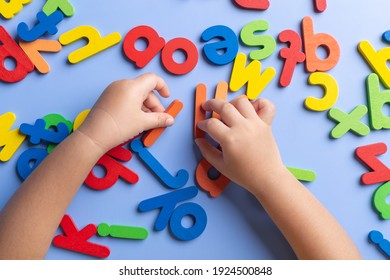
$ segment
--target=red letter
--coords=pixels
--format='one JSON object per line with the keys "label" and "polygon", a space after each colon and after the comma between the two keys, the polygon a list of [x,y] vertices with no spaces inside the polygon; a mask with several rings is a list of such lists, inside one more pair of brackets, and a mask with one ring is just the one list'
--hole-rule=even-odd
{"label": "red letter", "polygon": [[[0,26],[0,80],[11,83],[14,83],[20,81],[26,77],[28,73],[32,72],[34,70],[34,66],[27,56],[19,46],[2,26]],[[6,69],[4,63],[7,58],[13,58],[15,61],[15,69],[11,70]]]}
{"label": "red letter", "polygon": [[269,0],[234,0],[237,5],[243,8],[247,9],[264,10],[268,9],[270,5]]}
{"label": "red letter", "polygon": [[285,48],[281,49],[280,56],[285,59],[285,61],[282,72],[280,78],[280,86],[286,87],[290,85],[295,68],[297,63],[301,63],[305,61],[305,54],[301,50],[302,46],[302,42],[299,34],[292,30],[285,30],[279,34],[279,40],[284,43],[290,43],[290,46]]}
{"label": "red letter", "polygon": [[91,237],[97,233],[97,227],[91,223],[79,231],[70,216],[66,215],[65,214],[60,224],[63,230],[65,235],[57,235],[53,240],[53,244],[58,247],[80,253],[93,256],[100,258],[105,258],[109,256],[110,252],[109,248],[104,246],[93,243],[88,241]]}
{"label": "red letter", "polygon": [[[148,26],[138,26],[131,30],[125,37],[123,45],[123,49],[128,59],[129,59],[135,63],[137,67],[142,68],[146,66],[163,48],[165,44],[165,40],[159,36],[157,32],[152,28]],[[145,50],[138,50],[135,45],[136,41],[143,38],[147,42],[147,46]]]}
{"label": "red letter", "polygon": [[126,162],[132,159],[132,153],[128,150],[123,148],[122,144],[109,151],[99,159],[96,165],[102,166],[105,170],[106,173],[104,177],[100,178],[95,175],[92,170],[87,177],[85,181],[86,185],[96,190],[103,190],[107,189],[111,187],[116,183],[119,178],[122,178],[126,181],[134,185],[139,179],[138,175],[113,158]]}
{"label": "red letter", "polygon": [[390,169],[381,162],[376,156],[386,153],[387,149],[386,144],[382,143],[378,143],[369,145],[358,147],[355,152],[356,156],[368,167],[374,171],[363,174],[361,178],[361,182],[366,185],[371,184],[375,184],[381,182],[385,182],[390,180]]}
{"label": "red letter", "polygon": [[[186,74],[190,72],[194,69],[197,64],[198,60],[198,51],[195,45],[190,41],[184,38],[175,38],[168,42],[164,48],[162,52],[162,57],[161,55],[162,62],[166,69],[173,74],[180,75]],[[174,62],[173,55],[176,50],[181,50],[186,53],[186,60],[181,63]]]}
{"label": "red letter", "polygon": [[327,1],[325,0],[314,0],[315,10],[318,12],[324,12],[326,10],[327,6]]}

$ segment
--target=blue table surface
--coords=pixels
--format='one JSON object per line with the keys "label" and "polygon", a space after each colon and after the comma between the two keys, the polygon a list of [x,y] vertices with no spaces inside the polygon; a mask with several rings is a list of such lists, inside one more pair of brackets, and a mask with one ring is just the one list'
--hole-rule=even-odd
{"label": "blue table surface", "polygon": [[[200,38],[204,30],[215,25],[226,25],[238,34],[244,25],[254,20],[263,19],[270,23],[270,29],[264,33],[276,38],[282,30],[292,29],[300,33],[302,19],[306,16],[313,17],[315,33],[325,32],[337,39],[341,49],[341,57],[337,66],[329,72],[339,82],[340,96],[335,106],[348,113],[359,104],[367,104],[365,81],[371,70],[357,51],[359,41],[368,40],[377,49],[389,46],[380,38],[390,27],[388,20],[389,0],[357,1],[329,1],[327,11],[316,14],[311,0],[271,1],[271,7],[265,11],[242,10],[230,1],[217,0],[209,1],[182,0],[148,1],[71,1],[76,10],[75,16],[66,19],[58,25],[59,31],[56,35],[46,37],[57,39],[62,33],[80,25],[92,25],[104,35],[117,31],[124,37],[133,27],[148,24],[167,40],[183,36],[195,43],[199,51],[199,61],[195,69],[187,75],[175,76],[164,70],[158,55],[144,69],[138,69],[124,56],[121,43],[83,62],[73,65],[67,62],[68,54],[85,44],[81,41],[65,47],[57,54],[42,54],[51,66],[51,72],[43,76],[35,71],[17,84],[0,83],[0,114],[13,111],[17,117],[14,128],[23,123],[30,123],[50,113],[57,113],[73,121],[78,113],[92,106],[105,87],[114,80],[134,77],[152,70],[165,78],[169,86],[173,97],[162,101],[165,107],[174,99],[180,99],[185,106],[173,127],[169,128],[150,150],[171,173],[183,168],[190,173],[189,186],[195,185],[194,174],[200,155],[193,142],[193,109],[195,86],[203,82],[208,88],[208,98],[212,98],[217,82],[230,80],[232,65],[218,66],[211,64],[202,54],[203,43]],[[145,199],[169,192],[136,156],[126,166],[138,173],[141,181],[132,186],[120,180],[113,188],[98,192],[83,185],[67,211],[80,229],[89,223],[98,224],[104,222],[111,224],[140,226],[149,229],[149,237],[142,241],[95,237],[91,241],[108,246],[111,251],[110,259],[296,259],[295,255],[285,239],[253,196],[235,184],[231,184],[219,198],[212,198],[202,191],[192,201],[202,206],[207,213],[208,223],[204,233],[197,239],[185,242],[175,239],[169,230],[153,231],[157,211],[142,213],[137,211],[138,204]],[[322,88],[307,84],[308,75],[303,64],[298,65],[291,85],[286,88],[278,87],[278,79],[283,63],[277,54],[285,44],[277,43],[277,49],[272,56],[262,61],[264,67],[275,67],[277,75],[260,96],[271,100],[278,107],[273,129],[285,165],[316,171],[317,179],[305,185],[339,221],[357,245],[365,259],[385,259],[384,255],[368,240],[368,233],[375,228],[390,239],[390,224],[380,218],[372,205],[372,196],[379,184],[366,186],[360,184],[360,176],[368,170],[354,156],[355,149],[360,146],[380,142],[390,144],[390,132],[386,130],[374,131],[364,138],[348,133],[340,139],[331,139],[328,134],[336,124],[327,118],[327,112],[312,112],[303,107],[304,100],[309,96],[322,97]],[[0,210],[22,182],[16,173],[16,162],[21,153],[30,147],[26,141],[10,161],[0,164]],[[10,20],[1,19],[1,23],[15,39],[17,25],[23,21],[32,26],[45,1],[35,0]],[[46,259],[89,259],[93,258],[51,246]],[[228,94],[228,100],[232,99],[245,92],[244,88],[237,92]],[[390,164],[390,160],[387,154],[379,158],[386,164]],[[251,49],[240,44],[240,51],[248,54]],[[368,116],[361,120],[368,125]]]}

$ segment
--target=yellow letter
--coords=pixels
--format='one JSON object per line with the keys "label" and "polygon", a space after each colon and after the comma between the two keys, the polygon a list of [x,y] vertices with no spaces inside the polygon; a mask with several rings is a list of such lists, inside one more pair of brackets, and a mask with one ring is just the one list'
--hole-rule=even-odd
{"label": "yellow letter", "polygon": [[310,75],[308,80],[310,85],[321,85],[325,91],[324,95],[322,99],[318,99],[310,96],[306,99],[305,104],[306,107],[314,111],[324,111],[330,109],[336,102],[338,98],[338,93],[339,93],[337,81],[329,74],[321,72],[315,72]]}
{"label": "yellow letter", "polygon": [[69,54],[68,58],[70,63],[74,64],[84,60],[117,44],[121,41],[121,35],[117,32],[112,33],[102,38],[98,30],[91,26],[80,26],[66,32],[59,37],[59,40],[62,45],[68,45],[74,42],[83,38],[87,39],[88,41],[87,45]]}
{"label": "yellow letter", "polygon": [[0,0],[0,13],[4,18],[9,19],[13,18],[13,17],[23,9],[23,5],[26,4],[30,3],[32,0],[7,0],[9,1],[4,0]]}
{"label": "yellow letter", "polygon": [[386,87],[390,88],[390,71],[387,65],[387,61],[390,60],[390,47],[383,48],[377,52],[368,41],[361,41],[358,47],[359,51],[366,61],[370,66],[379,76]]}
{"label": "yellow letter", "polygon": [[0,116],[0,147],[3,147],[0,153],[0,161],[4,162],[10,160],[11,158],[21,145],[26,137],[26,136],[20,133],[18,128],[11,131],[10,130],[16,119],[15,113],[8,112]]}
{"label": "yellow letter", "polygon": [[247,59],[245,54],[239,53],[236,58],[234,64],[231,77],[230,84],[230,89],[235,92],[237,91],[247,83],[247,95],[250,100],[256,99],[274,77],[276,73],[275,69],[270,67],[270,68],[265,69],[263,73],[261,73],[261,62],[257,60],[252,61],[247,67],[246,64]]}

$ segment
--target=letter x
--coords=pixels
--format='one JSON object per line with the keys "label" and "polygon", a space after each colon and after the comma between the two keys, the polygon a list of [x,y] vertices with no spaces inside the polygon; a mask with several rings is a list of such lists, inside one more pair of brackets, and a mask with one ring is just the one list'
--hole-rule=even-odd
{"label": "letter x", "polygon": [[370,128],[359,120],[366,115],[368,111],[367,107],[363,105],[360,105],[356,107],[348,114],[336,108],[329,109],[329,118],[330,118],[340,123],[333,128],[331,132],[331,137],[336,138],[340,138],[344,135],[350,130],[356,134],[360,136],[367,136],[370,132]]}

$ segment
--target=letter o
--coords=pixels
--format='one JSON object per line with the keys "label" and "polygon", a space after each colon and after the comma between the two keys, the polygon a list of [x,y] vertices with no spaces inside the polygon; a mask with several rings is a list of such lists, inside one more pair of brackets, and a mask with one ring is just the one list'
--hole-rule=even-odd
{"label": "letter o", "polygon": [[[177,238],[185,241],[192,240],[200,236],[203,232],[206,227],[207,223],[207,216],[203,208],[199,205],[195,203],[188,202],[180,205],[174,211],[170,219],[170,228],[173,235]],[[184,216],[189,216],[193,217],[194,221],[193,225],[189,228],[183,227],[181,222]]]}
{"label": "letter o", "polygon": [[[198,51],[196,46],[192,42],[187,39],[183,38],[175,38],[168,42],[162,51],[161,58],[163,64],[166,69],[171,73],[177,75],[182,75],[186,74],[190,72],[194,69],[198,62]],[[182,63],[178,63],[174,61],[173,56],[174,52],[179,50],[185,52],[186,56],[186,60]]]}

